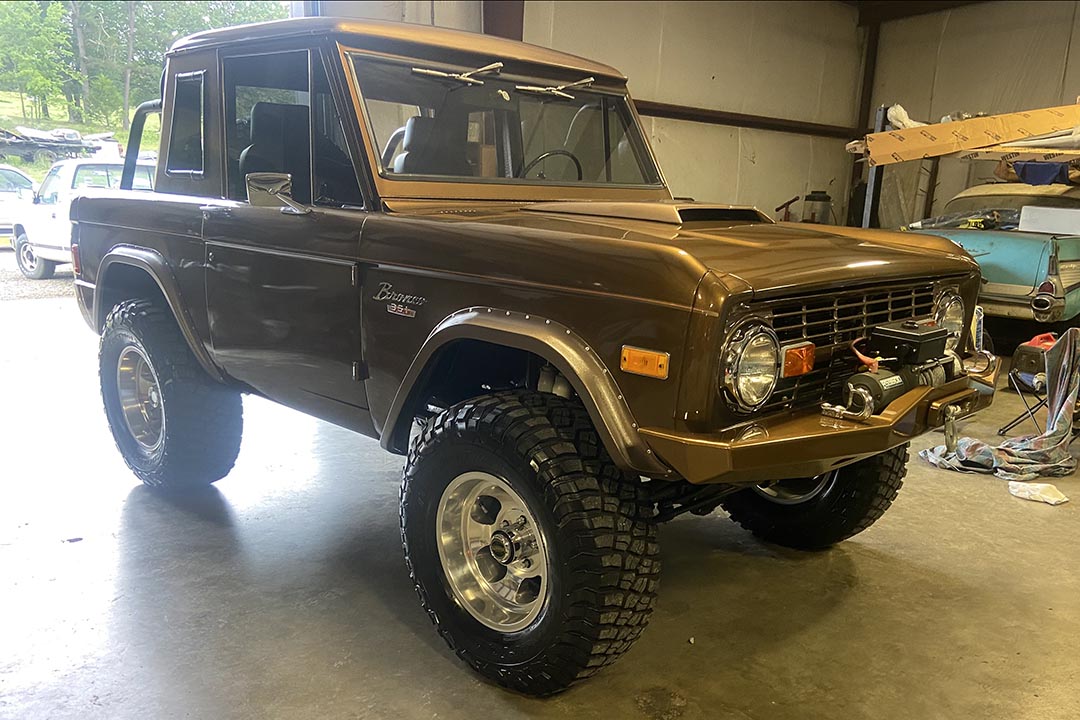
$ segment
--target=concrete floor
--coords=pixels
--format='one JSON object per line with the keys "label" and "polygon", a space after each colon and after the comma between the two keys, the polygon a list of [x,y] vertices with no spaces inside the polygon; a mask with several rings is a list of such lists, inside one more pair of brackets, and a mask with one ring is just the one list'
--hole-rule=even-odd
{"label": "concrete floor", "polygon": [[[1080,479],[1066,478],[1057,485],[1077,500],[1057,508],[1012,498],[998,479],[941,473],[914,459],[907,484],[889,514],[868,532],[826,553],[806,554],[761,545],[721,515],[681,518],[662,529],[664,571],[658,608],[642,641],[615,666],[565,694],[545,702],[519,697],[477,679],[437,638],[414,596],[401,557],[395,507],[401,458],[382,453],[376,443],[260,400],[247,400],[245,442],[235,471],[206,494],[184,501],[164,499],[138,485],[113,447],[97,395],[95,336],[83,325],[72,299],[0,302],[0,717],[7,718],[531,718],[921,718],[1075,718],[1080,716],[1080,578]],[[994,409],[964,428],[988,439],[1003,418],[1018,411],[1018,400],[1002,396]]]}

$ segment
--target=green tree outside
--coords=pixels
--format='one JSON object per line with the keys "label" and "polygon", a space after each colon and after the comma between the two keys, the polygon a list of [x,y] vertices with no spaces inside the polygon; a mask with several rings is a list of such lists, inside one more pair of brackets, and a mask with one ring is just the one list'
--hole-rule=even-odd
{"label": "green tree outside", "polygon": [[[0,44],[0,128],[13,130],[18,124],[48,130],[64,126],[84,133],[113,132],[121,143],[126,142],[129,118],[139,103],[159,97],[164,55],[170,45],[183,36],[209,29],[288,17],[288,3],[273,0],[26,0],[19,2],[0,2],[0,30],[5,41]],[[4,162],[22,166],[40,179],[50,163],[43,161],[27,164],[9,156]],[[150,121],[142,142],[144,147],[156,146],[157,129]]]}

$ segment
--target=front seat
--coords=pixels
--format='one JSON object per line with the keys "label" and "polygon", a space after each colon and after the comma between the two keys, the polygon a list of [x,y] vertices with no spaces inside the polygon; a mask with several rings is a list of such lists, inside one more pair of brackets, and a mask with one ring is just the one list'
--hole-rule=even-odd
{"label": "front seat", "polygon": [[250,114],[250,132],[251,144],[243,150],[239,158],[239,167],[241,178],[252,172],[265,172],[288,173],[292,178],[292,196],[298,203],[311,203],[310,170],[309,114],[307,106],[265,102],[257,102],[252,107]]}
{"label": "front seat", "polygon": [[402,152],[395,157],[393,164],[394,173],[406,173],[421,174],[427,172],[431,172],[430,168],[435,150],[433,140],[435,128],[435,119],[421,116],[414,116],[407,119],[402,145]]}

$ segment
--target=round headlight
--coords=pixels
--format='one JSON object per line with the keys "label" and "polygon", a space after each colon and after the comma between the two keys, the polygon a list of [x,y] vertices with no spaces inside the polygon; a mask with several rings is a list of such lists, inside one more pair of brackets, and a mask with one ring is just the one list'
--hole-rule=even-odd
{"label": "round headlight", "polygon": [[756,409],[766,402],[773,392],[778,378],[779,364],[779,344],[773,331],[761,322],[751,321],[738,326],[726,345],[723,355],[723,369],[722,373],[724,389],[729,397],[741,411],[747,412]]}
{"label": "round headlight", "polygon": [[938,304],[937,317],[938,322],[949,332],[949,337],[946,342],[946,349],[951,351],[957,348],[963,335],[966,314],[963,299],[959,295],[948,293],[941,297]]}

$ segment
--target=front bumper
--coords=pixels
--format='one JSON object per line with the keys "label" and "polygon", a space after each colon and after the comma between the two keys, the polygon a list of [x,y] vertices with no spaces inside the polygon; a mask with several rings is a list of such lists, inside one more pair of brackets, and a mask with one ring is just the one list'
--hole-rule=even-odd
{"label": "front bumper", "polygon": [[641,432],[654,452],[690,483],[755,484],[770,480],[813,477],[901,445],[930,430],[943,426],[947,407],[958,406],[962,418],[991,405],[1001,362],[996,359],[983,373],[968,375],[936,388],[925,386],[913,389],[865,421],[858,422],[828,418],[815,411],[770,418],[715,434],[678,433],[654,428],[643,428]]}

